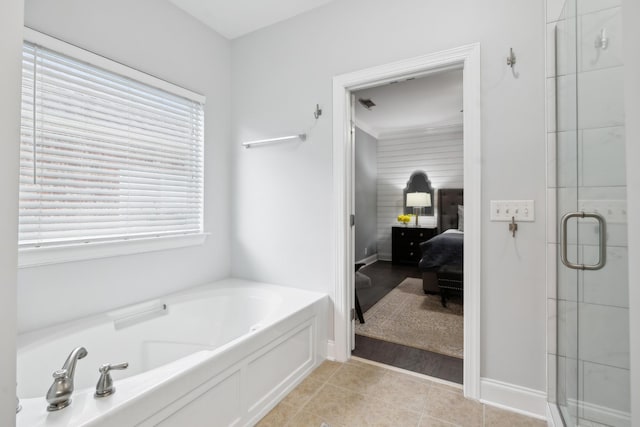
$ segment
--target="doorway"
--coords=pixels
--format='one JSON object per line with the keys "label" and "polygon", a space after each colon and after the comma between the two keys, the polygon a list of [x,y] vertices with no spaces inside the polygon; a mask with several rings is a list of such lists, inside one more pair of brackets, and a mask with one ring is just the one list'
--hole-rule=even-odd
{"label": "doorway", "polygon": [[335,286],[333,294],[334,312],[334,344],[331,350],[336,361],[347,361],[351,355],[355,315],[351,316],[354,305],[354,245],[353,210],[354,206],[353,187],[353,175],[354,147],[352,142],[353,112],[350,108],[352,92],[389,83],[393,81],[420,77],[450,69],[463,68],[464,175],[465,235],[464,258],[465,307],[464,326],[464,393],[466,397],[477,399],[480,394],[480,325],[481,195],[481,125],[480,102],[480,44],[473,44],[453,49],[334,77],[333,86],[333,135],[334,235],[334,260]]}
{"label": "doorway", "polygon": [[354,114],[354,168],[355,258],[356,262],[355,291],[363,315],[356,310],[354,350],[351,355],[457,383],[462,384],[463,360],[462,250],[463,244],[463,93],[462,89],[463,69],[459,67],[417,78],[411,78],[353,92]]}

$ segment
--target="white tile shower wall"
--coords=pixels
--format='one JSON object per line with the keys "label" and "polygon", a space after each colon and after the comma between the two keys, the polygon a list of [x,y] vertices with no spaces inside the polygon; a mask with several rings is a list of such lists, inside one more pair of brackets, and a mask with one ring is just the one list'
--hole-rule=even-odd
{"label": "white tile shower wall", "polygon": [[[566,212],[577,208],[599,206],[608,219],[607,252],[608,260],[604,270],[574,273],[555,260],[548,260],[548,279],[549,311],[558,297],[558,315],[549,315],[548,331],[556,328],[559,321],[560,330],[548,336],[550,396],[554,395],[556,380],[562,385],[560,393],[571,401],[571,387],[578,387],[583,404],[575,407],[576,414],[586,419],[617,425],[628,425],[629,409],[628,396],[629,378],[629,330],[627,256],[627,222],[613,217],[606,201],[615,209],[626,197],[624,131],[622,30],[620,0],[577,0],[577,17],[558,21],[564,0],[547,0],[547,127],[548,135],[547,166],[547,183],[549,196],[558,195],[558,212]],[[593,263],[597,258],[597,227],[593,222],[583,221],[578,225],[581,246],[570,245],[569,253],[577,256],[580,262]],[[556,214],[551,214],[548,223],[548,257],[557,257]],[[576,55],[555,55],[554,28],[557,24],[558,48],[575,45],[574,31],[578,30],[580,43]],[[606,50],[595,46],[604,27],[608,43]],[[569,370],[569,378],[556,378],[557,368]],[[569,242],[576,242],[575,226],[569,229]],[[556,367],[555,351],[564,356],[557,361],[563,366]],[[577,110],[571,100],[578,98]],[[568,363],[575,364],[576,369],[568,369]],[[615,397],[623,394],[622,402]],[[556,87],[558,99],[556,115]],[[557,276],[551,271],[557,267]],[[559,77],[555,80],[556,66]]]}
{"label": "white tile shower wall", "polygon": [[[578,129],[590,129],[624,125],[623,67],[619,66],[599,70],[580,72],[578,80]],[[570,128],[561,126],[559,130],[565,130]],[[576,83],[572,82],[573,89]]]}
{"label": "white tile shower wall", "polygon": [[[581,171],[588,171],[588,173],[582,173],[580,177],[580,185],[587,187],[602,186],[600,187],[626,186],[625,145],[624,127],[619,126],[617,127],[608,127],[593,129],[586,129],[582,131],[581,148],[579,152],[582,156],[580,160],[582,165]],[[610,159],[612,164],[616,165],[616,168],[606,168],[602,167],[602,159]]]}
{"label": "white tile shower wall", "polygon": [[[579,49],[580,63],[580,71],[587,71],[619,66],[623,64],[623,47],[621,42],[622,38],[622,20],[620,7],[613,7],[615,8],[602,10],[594,13],[590,13],[579,17],[580,44]],[[606,49],[597,48],[596,44],[603,35],[607,43]]]}
{"label": "white tile shower wall", "polygon": [[628,309],[597,304],[579,303],[578,314],[579,331],[578,336],[578,358],[582,360],[625,369],[629,369],[629,326]]}
{"label": "white tile shower wall", "polygon": [[[628,262],[628,249],[625,247],[615,247],[611,246],[607,248],[607,263],[603,269],[582,274],[582,301],[589,303],[628,308],[628,270],[627,266]],[[598,257],[598,248],[595,246],[585,246],[583,247],[585,263],[595,263]]]}
{"label": "white tile shower wall", "polygon": [[621,6],[621,0],[577,0],[577,11],[579,15],[590,14],[602,10],[616,7]]}
{"label": "white tile shower wall", "polygon": [[[378,144],[377,160],[378,174],[378,244],[379,258],[385,260],[391,260],[391,226],[398,225],[397,216],[403,212],[403,191],[411,174],[416,171],[424,171],[429,178],[434,189],[443,188],[463,188],[463,137],[461,131],[456,132],[433,136],[421,136],[398,139],[379,139]],[[436,226],[435,217],[422,216],[419,224],[426,226]],[[437,203],[434,193],[433,204]]]}
{"label": "white tile shower wall", "polygon": [[628,415],[631,409],[628,392],[620,393],[624,390],[629,390],[630,384],[629,370],[583,361],[582,395],[584,400],[587,404],[583,416],[589,419],[609,425],[624,426],[630,425]]}

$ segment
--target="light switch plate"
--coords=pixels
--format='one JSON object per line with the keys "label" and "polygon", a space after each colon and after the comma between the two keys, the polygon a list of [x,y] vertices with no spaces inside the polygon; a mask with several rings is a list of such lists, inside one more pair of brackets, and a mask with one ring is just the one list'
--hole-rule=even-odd
{"label": "light switch plate", "polygon": [[535,217],[534,200],[490,200],[490,207],[491,211],[490,216],[490,221],[511,221],[513,217],[516,222],[530,221],[534,221]]}

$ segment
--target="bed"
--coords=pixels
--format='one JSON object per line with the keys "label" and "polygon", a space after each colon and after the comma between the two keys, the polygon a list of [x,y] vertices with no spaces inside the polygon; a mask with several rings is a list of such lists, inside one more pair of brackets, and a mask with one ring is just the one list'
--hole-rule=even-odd
{"label": "bed", "polygon": [[459,220],[463,213],[463,189],[438,189],[437,194],[437,219],[438,235],[431,239],[420,244],[422,255],[419,265],[423,277],[423,289],[425,293],[439,293],[437,271],[444,266],[463,266],[463,220]]}

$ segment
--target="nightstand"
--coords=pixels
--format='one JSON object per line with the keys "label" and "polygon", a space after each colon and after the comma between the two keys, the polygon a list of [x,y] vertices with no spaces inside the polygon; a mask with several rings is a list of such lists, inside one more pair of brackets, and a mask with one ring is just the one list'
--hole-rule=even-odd
{"label": "nightstand", "polygon": [[420,243],[429,240],[437,234],[437,228],[433,227],[414,227],[394,226],[392,229],[392,264],[404,264],[417,265],[421,257]]}

